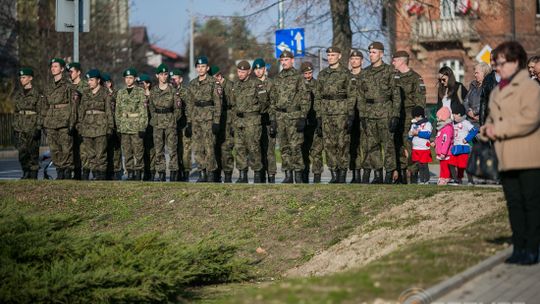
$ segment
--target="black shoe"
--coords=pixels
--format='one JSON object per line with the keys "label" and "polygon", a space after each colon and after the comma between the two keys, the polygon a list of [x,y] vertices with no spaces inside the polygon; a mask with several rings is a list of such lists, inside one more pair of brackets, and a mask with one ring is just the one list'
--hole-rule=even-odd
{"label": "black shoe", "polygon": [[370,169],[363,169],[362,177],[361,182],[361,183],[365,184],[369,184],[369,182],[371,171]]}
{"label": "black shoe", "polygon": [[295,171],[294,173],[294,177],[295,183],[299,184],[303,183],[303,171]]}
{"label": "black shoe", "polygon": [[261,183],[266,183],[266,172],[264,169],[260,171],[261,173]]}
{"label": "black shoe", "polygon": [[240,170],[239,173],[239,177],[236,182],[237,183],[248,183],[248,170]]}
{"label": "black shoe", "polygon": [[185,172],[184,170],[183,181],[185,182],[189,182],[190,175],[190,171],[186,170]]}
{"label": "black shoe", "polygon": [[384,182],[386,184],[392,184],[393,182],[392,178],[393,176],[393,171],[386,171]]}
{"label": "black shoe", "polygon": [[259,183],[263,183],[261,176],[264,174],[260,171],[255,171],[254,174],[254,183],[259,184]]}
{"label": "black shoe", "polygon": [[285,173],[285,179],[281,182],[284,183],[293,183],[293,172],[289,170],[286,170]]}
{"label": "black shoe", "polygon": [[196,182],[198,183],[207,182],[207,175],[206,170],[202,170],[198,173],[200,174],[199,177]]}
{"label": "black shoe", "polygon": [[357,183],[357,184],[361,183],[361,169],[357,169],[352,171],[353,173],[353,180],[352,178],[351,183]]}
{"label": "black shoe", "polygon": [[268,183],[271,184],[275,184],[275,174],[269,174],[268,177]]}
{"label": "black shoe", "polygon": [[342,183],[342,184],[346,183],[346,179],[347,171],[346,169],[339,169],[337,173],[338,173],[337,182],[338,183]]}
{"label": "black shoe", "polygon": [[401,184],[408,184],[408,182],[407,173],[408,173],[406,169],[405,170],[401,170],[401,173],[400,180],[399,180]]}
{"label": "black shoe", "polygon": [[20,179],[28,179],[29,175],[29,171],[23,170],[23,174]]}
{"label": "black shoe", "polygon": [[377,169],[375,170],[374,171],[374,178],[371,183],[372,184],[383,184],[383,169]]}
{"label": "black shoe", "polygon": [[213,171],[209,171],[207,174],[207,182],[216,182],[216,173]]}
{"label": "black shoe", "polygon": [[513,251],[510,257],[507,258],[504,262],[507,264],[519,264],[524,254],[525,250],[520,248],[516,248],[514,247]]}
{"label": "black shoe", "polygon": [[309,183],[309,170],[303,170],[302,173],[302,183],[310,184]]}
{"label": "black shoe", "polygon": [[523,265],[533,265],[538,263],[539,261],[539,253],[538,249],[534,250],[529,249],[525,249],[523,252],[521,259],[518,262],[518,264]]}
{"label": "black shoe", "polygon": [[38,171],[36,170],[31,170],[30,172],[29,170],[28,179],[30,179],[37,180],[38,176]]}
{"label": "black shoe", "polygon": [[336,171],[334,170],[330,170],[331,174],[331,180],[328,182],[331,184],[338,182],[337,181]]}
{"label": "black shoe", "polygon": [[82,172],[81,179],[84,180],[89,180],[90,178],[90,170],[88,169],[83,169]]}
{"label": "black shoe", "polygon": [[314,176],[313,183],[316,184],[321,183],[321,174],[314,174]]}
{"label": "black shoe", "polygon": [[141,181],[142,170],[135,170],[134,175],[134,180],[137,181]]}
{"label": "black shoe", "polygon": [[170,181],[172,182],[177,181],[178,175],[178,171],[170,171]]}
{"label": "black shoe", "polygon": [[[221,183],[221,171],[215,170],[217,171],[211,172],[210,171],[208,179],[210,181],[208,182]],[[212,177],[209,177],[211,176],[212,174]]]}
{"label": "black shoe", "polygon": [[166,180],[166,173],[165,171],[162,171],[158,172],[158,181],[163,182],[167,181]]}
{"label": "black shoe", "polygon": [[232,183],[232,172],[230,172],[226,171],[225,173],[224,171],[224,183]]}

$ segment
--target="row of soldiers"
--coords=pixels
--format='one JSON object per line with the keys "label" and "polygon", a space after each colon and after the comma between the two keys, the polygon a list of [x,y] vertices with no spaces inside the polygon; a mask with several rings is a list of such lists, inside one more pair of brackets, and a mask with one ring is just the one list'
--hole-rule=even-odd
{"label": "row of soldiers", "polygon": [[[32,87],[33,70],[22,68],[19,75],[22,89],[16,96],[16,118],[14,126],[24,178],[37,178],[37,151],[41,130],[45,130],[59,179],[76,178],[89,179],[91,175],[97,179],[107,179],[107,172],[122,172],[120,150],[123,155],[128,180],[153,180],[157,171],[158,180],[164,181],[168,168],[171,181],[189,181],[193,153],[199,175],[197,182],[220,182],[223,172],[225,182],[231,182],[234,165],[240,173],[237,182],[247,183],[249,169],[254,170],[254,183],[274,183],[277,170],[275,150],[278,143],[285,175],[284,183],[309,183],[309,171],[313,172],[313,182],[320,183],[323,170],[323,152],[332,176],[330,183],[345,183],[348,169],[353,171],[353,183],[368,182],[373,171],[373,183],[404,181],[417,174],[410,162],[410,148],[406,139],[411,120],[410,109],[417,105],[425,106],[425,92],[422,78],[408,67],[408,54],[402,50],[393,55],[393,66],[383,62],[384,46],[378,41],[368,46],[371,65],[362,71],[363,54],[353,49],[349,57],[350,71],[341,64],[341,49],[332,46],[326,50],[329,66],[320,71],[318,79],[313,79],[313,66],[308,62],[302,63],[299,73],[294,67],[294,53],[283,51],[279,59],[282,69],[274,79],[268,79],[264,60],[256,59],[252,64],[241,60],[237,65],[237,79],[234,83],[224,77],[217,66],[209,66],[207,57],[201,56],[196,61],[197,77],[184,87],[181,73],[162,64],[156,70],[157,85],[152,86],[149,75],[139,75],[132,67],[123,72],[126,88],[115,91],[107,76],[94,69],[86,73],[86,81],[81,79],[81,67],[77,62],[67,65],[71,81],[64,77],[65,62],[60,58],[51,59],[50,68],[53,81],[42,94]],[[165,149],[170,157],[167,165]]]}

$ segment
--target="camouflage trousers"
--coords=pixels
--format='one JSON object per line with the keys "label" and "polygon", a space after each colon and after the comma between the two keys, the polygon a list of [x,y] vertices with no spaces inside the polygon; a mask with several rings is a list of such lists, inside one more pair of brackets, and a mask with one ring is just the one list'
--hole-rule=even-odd
{"label": "camouflage trousers", "polygon": [[179,170],[186,171],[191,171],[191,167],[192,161],[191,156],[191,150],[192,142],[191,138],[186,138],[183,132],[183,128],[178,131],[178,154],[179,166]]}
{"label": "camouflage trousers", "polygon": [[383,167],[388,171],[392,171],[396,169],[396,155],[394,145],[394,138],[392,132],[391,134],[388,127],[389,119],[366,119],[366,138],[364,150],[366,154],[365,161],[365,166],[361,166],[364,168],[371,169],[382,169]]}
{"label": "camouflage trousers", "polygon": [[39,149],[40,139],[36,140],[32,137],[34,136],[33,132],[15,132],[15,146],[18,151],[18,158],[23,171],[39,171]]}
{"label": "camouflage trousers", "polygon": [[275,153],[276,143],[276,138],[269,137],[269,126],[266,125],[262,127],[261,142],[261,158],[263,165],[263,169],[269,174],[275,175],[277,172],[276,157]]}
{"label": "camouflage trousers", "polygon": [[221,153],[221,167],[224,172],[232,172],[234,168],[234,163],[233,150],[235,146],[235,137],[231,135],[233,132],[233,128],[231,124],[227,123],[222,134],[222,138],[220,147]]}
{"label": "camouflage trousers", "polygon": [[73,137],[68,134],[68,128],[62,128],[60,129],[47,129],[47,141],[49,145],[51,154],[52,160],[57,169],[71,169],[73,170],[74,166],[73,159]]}
{"label": "camouflage trousers", "polygon": [[277,133],[280,147],[282,162],[282,170],[285,171],[289,170],[300,171],[304,169],[302,154],[302,145],[304,140],[303,136],[303,132],[298,132],[296,126],[296,119],[282,119],[277,121],[278,128]]}
{"label": "camouflage trousers", "polygon": [[194,122],[193,127],[192,146],[194,153],[194,157],[197,164],[199,170],[207,170],[207,172],[214,171],[217,169],[217,161],[215,157],[215,150],[216,136],[212,132],[212,121],[203,121],[199,122]]}
{"label": "camouflage trousers", "polygon": [[121,139],[118,133],[114,132],[113,136],[108,137],[107,146],[107,179],[112,180],[115,172],[119,172],[123,170],[122,165]]}
{"label": "camouflage trousers", "polygon": [[262,130],[261,125],[247,125],[249,126],[235,128],[234,144],[236,155],[237,168],[241,171],[246,170],[250,167],[254,171],[259,171],[263,168],[261,156],[261,145],[259,139],[261,138]]}
{"label": "camouflage trousers", "polygon": [[304,131],[304,142],[302,147],[302,151],[304,164],[304,171],[309,172],[311,166],[311,171],[315,174],[321,174],[323,171],[323,149],[324,151],[323,141],[322,137],[320,137],[315,133],[316,129],[316,121],[315,124],[311,124],[307,126]]}
{"label": "camouflage trousers", "polygon": [[80,151],[81,142],[81,138],[78,133],[80,133],[76,130],[75,129],[75,133],[73,136],[73,153],[74,173],[74,179],[79,180],[81,179],[81,175],[82,165]]}
{"label": "camouflage trousers", "polygon": [[97,137],[83,137],[81,144],[81,156],[82,168],[85,169],[92,170],[94,173],[99,171],[101,172],[105,172],[107,168],[107,136],[99,136]]}
{"label": "camouflage trousers", "polygon": [[350,137],[346,131],[347,115],[327,115],[322,117],[322,123],[323,139],[325,154],[327,158],[327,165],[332,170],[342,169],[347,170],[349,166],[349,159]]}
{"label": "camouflage trousers", "polygon": [[143,160],[144,152],[143,140],[136,134],[121,134],[121,147],[124,158],[126,170],[143,170],[144,166]]}
{"label": "camouflage trousers", "polygon": [[155,151],[156,163],[156,170],[159,172],[163,172],[167,170],[167,165],[165,155],[165,145],[169,154],[169,170],[174,171],[178,171],[177,146],[177,135],[176,128],[160,129],[153,128],[153,135]]}

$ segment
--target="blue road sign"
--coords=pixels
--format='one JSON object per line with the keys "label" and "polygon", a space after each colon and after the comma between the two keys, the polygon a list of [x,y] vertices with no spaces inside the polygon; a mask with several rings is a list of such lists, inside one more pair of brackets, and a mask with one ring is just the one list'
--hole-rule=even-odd
{"label": "blue road sign", "polygon": [[305,53],[305,37],[303,28],[294,28],[290,29],[284,29],[275,31],[276,37],[275,50],[276,58],[278,58],[284,50],[291,51],[295,57],[304,57]]}

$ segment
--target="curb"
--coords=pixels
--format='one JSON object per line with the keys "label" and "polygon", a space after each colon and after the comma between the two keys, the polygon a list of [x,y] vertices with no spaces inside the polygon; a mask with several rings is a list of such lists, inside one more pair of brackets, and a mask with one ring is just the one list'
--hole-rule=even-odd
{"label": "curb", "polygon": [[513,247],[512,246],[499,252],[493,256],[466,270],[434,286],[428,289],[424,292],[425,298],[419,303],[431,303],[435,299],[439,298],[453,290],[458,288],[475,277],[489,270],[495,266],[503,262],[512,252]]}

